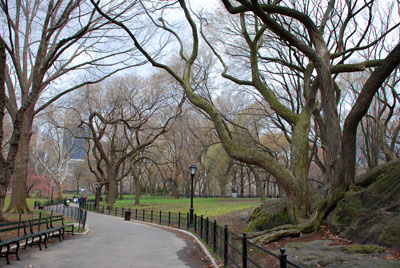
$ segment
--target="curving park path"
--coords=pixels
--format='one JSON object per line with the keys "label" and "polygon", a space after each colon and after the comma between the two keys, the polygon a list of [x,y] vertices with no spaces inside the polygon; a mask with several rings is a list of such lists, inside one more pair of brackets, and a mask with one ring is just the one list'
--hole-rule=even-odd
{"label": "curving park path", "polygon": [[42,268],[61,268],[82,267],[86,268],[119,267],[149,268],[166,267],[182,268],[187,267],[201,268],[206,267],[212,267],[212,263],[208,259],[199,245],[190,235],[179,232],[125,220],[121,218],[88,212],[87,222],[91,231],[84,235],[69,236],[63,241],[49,244],[48,248],[40,251],[35,247],[20,251],[21,261],[11,260],[11,267]]}

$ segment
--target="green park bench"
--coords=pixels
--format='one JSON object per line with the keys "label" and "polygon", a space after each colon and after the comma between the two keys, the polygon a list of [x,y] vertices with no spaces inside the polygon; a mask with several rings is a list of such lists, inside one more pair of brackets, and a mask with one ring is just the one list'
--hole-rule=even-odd
{"label": "green park bench", "polygon": [[[10,253],[16,255],[16,259],[19,260],[18,252],[22,245],[25,249],[27,245],[33,246],[34,245],[38,245],[41,251],[43,243],[47,249],[47,241],[51,238],[58,237],[61,242],[61,238],[65,239],[64,234],[66,232],[73,234],[74,228],[74,224],[64,224],[64,219],[62,215],[44,217],[42,218],[39,214],[39,218],[35,219],[15,221],[11,222],[0,223],[0,258],[5,257],[7,261],[7,264],[10,264],[9,257]],[[5,232],[9,232],[11,231],[17,231],[17,235],[11,238],[3,239],[1,238]]]}

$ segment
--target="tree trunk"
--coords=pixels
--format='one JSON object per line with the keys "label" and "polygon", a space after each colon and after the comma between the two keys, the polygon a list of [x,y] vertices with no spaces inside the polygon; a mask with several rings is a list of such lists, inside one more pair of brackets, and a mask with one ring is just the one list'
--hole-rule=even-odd
{"label": "tree trunk", "polygon": [[252,186],[251,177],[249,173],[247,173],[248,177],[247,176],[248,182],[248,196],[250,197],[254,196],[252,194]]}
{"label": "tree trunk", "polygon": [[172,182],[172,192],[173,196],[177,199],[179,199],[179,192],[178,185],[174,179]]}
{"label": "tree trunk", "polygon": [[119,199],[120,195],[119,194],[119,182],[116,182],[115,187],[115,200]]}
{"label": "tree trunk", "polygon": [[115,197],[116,185],[115,176],[109,174],[108,178],[109,178],[108,180],[109,184],[108,182],[107,200],[108,207],[112,208],[115,202]]}
{"label": "tree trunk", "polygon": [[[11,156],[11,150],[8,151],[8,157],[12,156],[6,160],[1,154],[0,161],[0,207],[0,222],[4,221],[3,209],[7,191],[8,184],[13,171],[13,164],[15,157],[15,150],[13,150],[14,154]],[[5,112],[6,103],[5,92],[5,85],[6,63],[6,47],[4,41],[0,35],[0,144],[2,147],[3,141],[3,133],[4,135],[3,123]],[[18,143],[14,145],[14,146],[18,146]]]}
{"label": "tree trunk", "polygon": [[99,210],[100,202],[101,193],[103,185],[104,184],[99,184],[99,186],[97,187],[95,195],[96,195],[95,197],[95,201],[96,209]]}
{"label": "tree trunk", "polygon": [[76,195],[79,196],[80,196],[80,178],[77,178],[76,181]]}
{"label": "tree trunk", "polygon": [[[0,222],[6,221],[5,220],[3,210],[5,200],[7,191],[7,185],[3,183],[0,183],[0,217]],[[1,174],[2,177],[6,176],[2,173],[4,173],[4,169],[2,169]],[[3,181],[3,178],[0,179]]]}
{"label": "tree trunk", "polygon": [[55,181],[58,193],[58,198],[59,200],[63,200],[64,198],[62,192],[63,192],[62,187],[62,185],[60,181],[56,181],[56,183]]}
{"label": "tree trunk", "polygon": [[226,186],[227,184],[223,182],[219,182],[220,192],[220,194],[222,198],[226,198]]}
{"label": "tree trunk", "polygon": [[124,184],[122,179],[119,184],[120,184],[120,192],[119,199],[122,200],[124,199],[124,193],[123,195],[124,191]]}
{"label": "tree trunk", "polygon": [[260,202],[264,203],[265,201],[266,203],[266,197],[262,181],[260,177],[259,173],[255,167],[251,165],[248,165],[255,178],[259,197],[260,197]]}
{"label": "tree trunk", "polygon": [[240,197],[244,197],[244,190],[245,186],[244,177],[243,167],[241,164],[240,177]]}
{"label": "tree trunk", "polygon": [[140,203],[141,188],[140,181],[139,177],[135,175],[134,174],[135,190],[135,205],[139,205]]}
{"label": "tree trunk", "polygon": [[167,195],[167,191],[166,182],[167,181],[163,180],[162,187],[162,196],[166,196]]}
{"label": "tree trunk", "polygon": [[19,213],[23,213],[31,211],[26,202],[26,180],[29,162],[29,149],[30,141],[32,133],[33,113],[33,106],[28,109],[23,118],[21,130],[21,136],[19,141],[19,145],[15,163],[14,172],[12,179],[12,191],[10,203],[7,209],[8,212]]}

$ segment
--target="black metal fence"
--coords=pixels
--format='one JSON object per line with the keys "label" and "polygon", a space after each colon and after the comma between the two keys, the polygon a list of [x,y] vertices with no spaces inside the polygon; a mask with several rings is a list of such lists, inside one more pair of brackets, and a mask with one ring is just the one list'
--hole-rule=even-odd
{"label": "black metal fence", "polygon": [[[280,249],[280,253],[274,253],[259,246],[247,239],[246,232],[241,236],[229,231],[227,226],[221,227],[215,220],[211,221],[206,217],[194,215],[192,224],[190,221],[189,213],[178,213],[140,209],[113,208],[102,206],[97,207],[92,203],[85,203],[82,207],[90,211],[114,216],[125,217],[125,221],[130,219],[183,229],[193,232],[206,244],[211,251],[223,261],[224,267],[241,267],[245,268],[250,267],[262,268],[269,267],[277,267],[284,268],[288,267],[303,268],[298,265],[288,260],[284,248]],[[273,266],[267,266],[273,263]]]}
{"label": "black metal fence", "polygon": [[[41,204],[37,208],[45,209],[45,210],[57,213],[62,214],[69,217],[75,219],[78,224],[78,232],[85,229],[86,222],[87,216],[87,211],[81,208],[77,207],[65,206],[62,204],[54,204],[54,202],[50,202],[50,201],[45,203]],[[35,206],[36,207],[36,203]]]}

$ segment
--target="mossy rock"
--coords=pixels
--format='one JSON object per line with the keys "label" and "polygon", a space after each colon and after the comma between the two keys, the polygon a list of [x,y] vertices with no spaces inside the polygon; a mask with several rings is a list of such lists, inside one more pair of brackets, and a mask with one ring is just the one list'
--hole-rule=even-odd
{"label": "mossy rock", "polygon": [[347,192],[342,200],[338,203],[336,207],[327,217],[327,223],[330,230],[334,233],[362,244],[375,244],[400,250],[400,166],[393,167],[384,174],[380,173],[380,178],[363,190],[356,192]]}
{"label": "mossy rock", "polygon": [[333,233],[338,233],[342,232],[349,227],[355,226],[359,222],[361,214],[363,213],[362,203],[359,194],[348,192],[345,196],[337,205],[335,209],[335,213],[328,214],[327,222],[330,229]]}
{"label": "mossy rock", "polygon": [[384,258],[387,254],[382,247],[375,245],[351,245],[347,246],[337,245],[332,245],[332,241],[326,240],[313,240],[315,241],[303,242],[298,242],[288,243],[285,248],[288,259],[305,268],[313,268],[317,267],[332,268],[351,268],[355,267],[372,268],[380,267],[391,268],[395,268],[399,267],[400,262],[386,259]]}
{"label": "mossy rock", "polygon": [[287,210],[287,200],[283,198],[279,198],[277,199],[269,199],[264,203],[253,211],[251,215],[245,230],[248,233],[256,232],[266,230],[278,226],[291,223],[289,221]]}
{"label": "mossy rock", "polygon": [[314,211],[320,204],[324,199],[328,193],[330,186],[331,185],[327,184],[318,189],[312,196],[311,202],[310,205],[310,211]]}
{"label": "mossy rock", "polygon": [[368,172],[362,174],[356,178],[356,184],[359,186],[363,187],[367,187],[377,181],[384,177],[384,176],[390,172],[400,164],[400,159],[396,159],[384,164],[379,166],[372,169]]}
{"label": "mossy rock", "polygon": [[398,216],[393,218],[385,224],[380,233],[378,239],[379,244],[381,244],[388,247],[393,247],[399,249],[400,231],[400,215]]}
{"label": "mossy rock", "polygon": [[385,250],[380,246],[376,245],[352,245],[344,247],[341,249],[344,253],[349,254],[376,254],[381,253]]}

